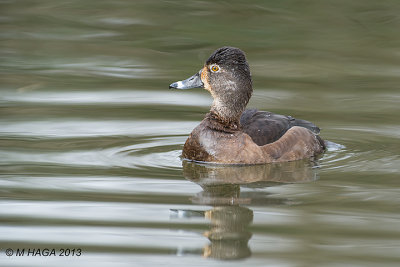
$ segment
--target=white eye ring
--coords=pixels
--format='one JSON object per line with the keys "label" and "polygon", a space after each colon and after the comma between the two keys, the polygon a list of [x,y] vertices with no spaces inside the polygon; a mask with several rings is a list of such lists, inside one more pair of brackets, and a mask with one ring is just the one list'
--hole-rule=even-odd
{"label": "white eye ring", "polygon": [[220,67],[216,64],[212,64],[211,66],[210,64],[210,70],[215,73],[216,73],[220,71]]}

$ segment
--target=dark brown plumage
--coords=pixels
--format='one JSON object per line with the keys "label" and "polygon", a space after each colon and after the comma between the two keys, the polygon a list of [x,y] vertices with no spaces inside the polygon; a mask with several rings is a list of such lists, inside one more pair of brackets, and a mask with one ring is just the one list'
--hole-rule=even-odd
{"label": "dark brown plumage", "polygon": [[312,157],[323,152],[325,148],[323,140],[318,136],[320,129],[310,122],[255,109],[244,110],[252,94],[252,84],[250,70],[244,54],[239,48],[223,47],[214,52],[200,71],[188,79],[171,84],[169,88],[186,89],[200,87],[209,91],[214,99],[211,109],[202,122],[191,133],[184,146],[182,156],[187,159],[197,161],[230,164],[256,164],[289,161]]}
{"label": "dark brown plumage", "polygon": [[240,123],[243,129],[243,131],[249,135],[257,145],[261,146],[266,144],[271,143],[277,140],[285,134],[291,127],[295,126],[299,126],[304,127],[312,131],[316,135],[320,133],[320,129],[312,123],[308,121],[296,119],[290,116],[286,116],[272,113],[267,111],[259,111],[256,109],[246,109],[243,113],[240,119]]}

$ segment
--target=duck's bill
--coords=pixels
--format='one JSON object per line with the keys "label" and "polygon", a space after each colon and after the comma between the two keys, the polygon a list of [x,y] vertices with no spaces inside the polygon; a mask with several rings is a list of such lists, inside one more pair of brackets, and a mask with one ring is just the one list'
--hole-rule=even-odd
{"label": "duck's bill", "polygon": [[187,79],[182,81],[175,82],[169,85],[169,88],[180,89],[202,88],[204,88],[204,85],[202,81],[201,80],[201,69],[199,72]]}

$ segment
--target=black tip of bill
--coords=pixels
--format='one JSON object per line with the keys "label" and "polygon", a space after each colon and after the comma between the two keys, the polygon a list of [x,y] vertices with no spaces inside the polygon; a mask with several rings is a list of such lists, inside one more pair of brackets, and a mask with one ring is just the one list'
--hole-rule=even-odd
{"label": "black tip of bill", "polygon": [[204,88],[204,85],[202,81],[201,80],[201,69],[199,72],[187,79],[182,81],[178,81],[173,83],[169,85],[169,88],[178,89],[183,89],[200,88]]}
{"label": "black tip of bill", "polygon": [[182,81],[177,81],[179,82],[175,82],[169,85],[169,89],[183,89],[181,88],[182,86]]}

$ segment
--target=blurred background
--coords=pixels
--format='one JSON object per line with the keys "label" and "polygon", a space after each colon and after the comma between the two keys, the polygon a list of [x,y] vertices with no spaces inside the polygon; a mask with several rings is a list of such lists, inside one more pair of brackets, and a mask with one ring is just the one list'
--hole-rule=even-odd
{"label": "blurred background", "polygon": [[[158,265],[193,266],[350,266],[396,266],[400,260],[399,198],[400,146],[399,102],[400,98],[400,3],[394,0],[374,1],[255,1],[91,1],[3,0],[0,6],[0,266],[42,266],[44,262],[65,266],[72,264],[76,266],[153,266]],[[202,120],[212,101],[206,90],[175,91],[167,89],[170,83],[187,78],[199,70],[212,52],[223,45],[235,46],[246,52],[253,78],[254,93],[249,106],[312,121],[322,128],[321,137],[334,143],[319,161],[248,167],[222,167],[184,163],[179,157],[188,133]],[[81,248],[84,255],[65,257],[29,257],[5,256],[6,248]]]}

